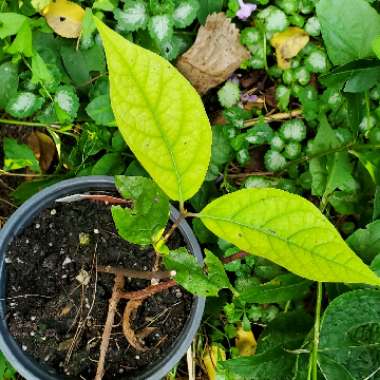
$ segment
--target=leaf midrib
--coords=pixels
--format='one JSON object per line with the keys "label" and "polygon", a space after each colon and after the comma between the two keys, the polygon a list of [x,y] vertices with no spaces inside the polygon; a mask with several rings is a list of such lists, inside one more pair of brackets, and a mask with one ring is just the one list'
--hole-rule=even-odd
{"label": "leaf midrib", "polygon": [[[179,198],[180,201],[183,201],[182,180],[181,176],[178,170],[174,157],[173,152],[170,148],[170,144],[163,130],[160,122],[157,118],[153,109],[152,105],[149,100],[136,78],[131,69],[128,61],[122,56],[117,48],[115,48],[115,45],[112,40],[108,38],[108,40],[113,46],[119,57],[126,65],[130,74],[130,76],[133,80],[141,95],[155,123],[166,148],[170,156],[173,170],[175,174],[177,181],[177,186]],[[159,90],[161,94],[161,87]]]}
{"label": "leaf midrib", "polygon": [[[268,230],[255,227],[251,225],[235,221],[230,219],[203,214],[199,214],[201,219],[206,218],[217,221],[221,221],[254,230],[257,232],[264,234],[269,235],[274,238],[282,241],[289,245],[290,244],[305,251],[309,252],[310,255],[314,255],[319,257],[320,259],[343,267],[347,270],[361,275],[367,277],[367,275],[364,275],[361,271],[357,271],[357,270],[342,263],[337,262],[329,259],[323,256],[318,253],[311,250],[296,243],[290,241]],[[328,245],[328,242],[323,243]]]}

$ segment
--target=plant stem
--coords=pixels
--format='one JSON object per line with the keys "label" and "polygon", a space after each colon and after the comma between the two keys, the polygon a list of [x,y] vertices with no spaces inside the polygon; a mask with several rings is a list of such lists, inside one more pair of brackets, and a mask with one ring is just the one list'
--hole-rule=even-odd
{"label": "plant stem", "polygon": [[173,280],[168,280],[170,281],[163,282],[156,285],[152,285],[147,287],[147,288],[141,290],[126,292],[122,292],[124,291],[119,292],[119,296],[121,299],[142,300],[148,298],[153,295],[162,291],[170,288],[174,286],[179,285]]}
{"label": "plant stem", "polygon": [[101,343],[100,348],[100,353],[99,358],[95,380],[102,380],[105,371],[104,369],[107,351],[108,351],[109,342],[112,331],[113,326],[118,304],[119,303],[121,291],[124,287],[125,280],[123,274],[119,274],[115,277],[113,290],[111,298],[109,302],[109,306],[106,323],[103,331]]}
{"label": "plant stem", "polygon": [[0,123],[3,124],[14,125],[21,126],[38,127],[47,128],[51,128],[56,129],[50,125],[42,123],[36,122],[30,122],[17,120],[9,119],[4,119],[0,118]]}
{"label": "plant stem", "polygon": [[312,380],[318,380],[318,353],[320,334],[320,321],[321,309],[323,289],[323,285],[320,281],[317,284],[317,295],[315,313],[314,333],[313,344],[313,348],[311,354],[311,376]]}
{"label": "plant stem", "polygon": [[263,120],[268,123],[277,121],[281,121],[297,117],[299,117],[303,114],[301,109],[297,109],[290,112],[277,113],[270,115],[262,117],[259,117],[247,120],[244,123],[244,128],[247,128],[252,126]]}
{"label": "plant stem", "polygon": [[166,272],[162,271],[148,272],[132,270],[122,268],[107,266],[97,266],[97,272],[106,273],[110,273],[116,275],[123,275],[124,277],[128,277],[148,280],[155,279],[167,279],[175,275],[175,271]]}

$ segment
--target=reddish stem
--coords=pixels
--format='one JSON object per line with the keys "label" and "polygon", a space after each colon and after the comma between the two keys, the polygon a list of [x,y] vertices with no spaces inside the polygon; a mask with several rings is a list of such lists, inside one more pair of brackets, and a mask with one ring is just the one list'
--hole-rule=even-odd
{"label": "reddish stem", "polygon": [[163,282],[156,285],[151,285],[144,289],[136,291],[126,292],[121,291],[120,294],[120,298],[122,299],[126,299],[141,300],[149,297],[164,290],[165,290],[177,285],[176,281],[172,280],[168,280],[170,281]]}
{"label": "reddish stem", "polygon": [[151,272],[139,271],[109,266],[97,266],[97,272],[114,274],[115,275],[122,275],[126,277],[130,277],[133,278],[150,280],[155,279],[167,279],[175,275],[175,271],[159,271]]}
{"label": "reddish stem", "polygon": [[224,263],[222,264],[227,264],[232,262],[246,257],[250,255],[249,254],[245,252],[241,251],[242,252],[238,252],[230,256],[222,258],[221,261]]}

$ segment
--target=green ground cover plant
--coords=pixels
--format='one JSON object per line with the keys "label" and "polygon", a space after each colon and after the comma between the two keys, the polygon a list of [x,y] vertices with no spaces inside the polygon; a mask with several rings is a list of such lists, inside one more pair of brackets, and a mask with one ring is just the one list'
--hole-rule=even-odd
{"label": "green ground cover plant", "polygon": [[[54,35],[34,2],[21,6],[3,1],[0,16],[0,84],[9,91],[0,94],[1,124],[43,131],[57,152],[52,164],[46,169],[30,143],[8,136],[3,139],[3,178],[28,175],[36,179],[22,183],[7,202],[20,203],[40,188],[70,176],[97,174],[116,175],[116,185],[122,196],[133,201],[133,209],[113,206],[113,217],[121,237],[139,245],[153,244],[168,269],[176,271],[175,280],[192,293],[209,297],[203,326],[193,347],[200,370],[212,379],[376,379],[380,374],[379,338],[380,198],[379,49],[380,19],[377,1],[355,0],[261,0],[251,3],[240,1],[152,1],[96,1],[86,5],[81,36],[74,42]],[[252,53],[233,77],[201,99],[189,82],[170,64],[193,43],[198,27],[212,11],[223,11],[240,27],[242,44]],[[195,232],[205,251],[205,265],[202,269],[184,248],[170,252],[165,243],[169,237],[164,231],[168,221],[169,199],[178,205],[182,218],[190,218]],[[275,42],[292,27],[303,39],[299,49],[281,62]],[[252,86],[244,84],[253,73],[259,78]],[[246,345],[241,345],[243,333],[250,334]],[[6,376],[14,376],[10,369],[4,369]],[[210,116],[217,107],[218,118]],[[176,378],[175,370],[167,377]]]}

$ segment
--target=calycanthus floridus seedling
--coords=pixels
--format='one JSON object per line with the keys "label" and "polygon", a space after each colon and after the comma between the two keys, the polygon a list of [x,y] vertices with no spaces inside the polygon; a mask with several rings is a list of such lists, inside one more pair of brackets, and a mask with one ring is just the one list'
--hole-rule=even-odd
{"label": "calycanthus floridus seedling", "polygon": [[[152,286],[145,291],[149,294],[179,284],[192,293],[201,296],[216,296],[221,288],[231,289],[234,297],[239,297],[239,293],[232,287],[225,272],[223,262],[210,251],[205,250],[205,268],[201,267],[185,248],[170,250],[166,243],[177,227],[179,219],[167,230],[169,215],[169,200],[178,201],[180,210],[180,219],[189,217],[199,218],[211,232],[242,250],[236,257],[249,254],[263,257],[306,279],[320,283],[327,282],[360,283],[371,285],[380,285],[380,279],[346,244],[336,229],[316,206],[307,200],[297,195],[273,188],[244,189],[217,198],[196,214],[187,211],[184,202],[197,193],[206,175],[210,159],[211,145],[211,128],[200,97],[187,80],[163,58],[128,41],[109,28],[101,20],[95,19],[106,53],[110,81],[111,101],[117,125],[127,144],[152,178],[117,176],[116,185],[121,195],[133,204],[129,208],[124,205],[113,206],[112,213],[119,234],[131,243],[154,246],[158,264],[162,257],[165,268],[172,279],[158,284],[154,280]],[[297,120],[284,124],[279,136],[272,137],[273,153],[277,153],[277,146],[283,139],[296,143],[305,137],[304,124]],[[115,272],[115,289],[121,289],[122,277]],[[107,347],[104,343],[101,357],[104,363]],[[296,146],[288,151],[288,155],[297,155]],[[120,293],[116,291],[113,296],[114,300],[120,299]],[[98,374],[100,380],[103,369],[100,364]],[[156,281],[163,273],[158,271]]]}

